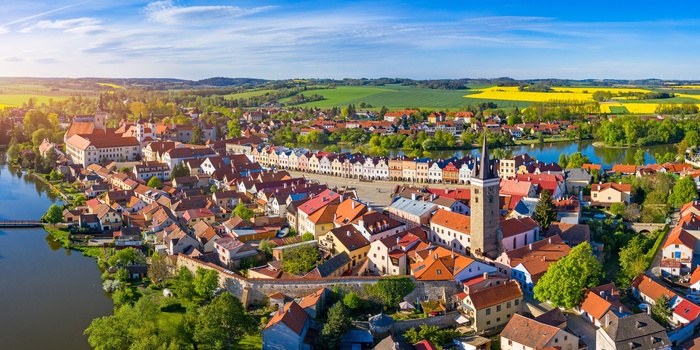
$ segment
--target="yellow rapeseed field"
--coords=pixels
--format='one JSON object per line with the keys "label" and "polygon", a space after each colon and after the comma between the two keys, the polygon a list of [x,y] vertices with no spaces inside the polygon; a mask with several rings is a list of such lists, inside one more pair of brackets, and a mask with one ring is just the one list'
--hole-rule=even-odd
{"label": "yellow rapeseed field", "polygon": [[103,86],[110,87],[114,89],[121,89],[125,87],[117,85],[116,84],[106,83],[105,83],[98,83],[98,85]]}
{"label": "yellow rapeseed field", "polygon": [[649,90],[633,88],[618,88],[596,87],[551,87],[556,92],[533,92],[519,91],[517,87],[500,87],[497,86],[478,90],[480,93],[463,96],[467,98],[486,99],[517,101],[544,102],[554,100],[566,100],[589,101],[593,101],[592,94],[596,91],[610,91],[611,93],[630,92],[650,92]]}

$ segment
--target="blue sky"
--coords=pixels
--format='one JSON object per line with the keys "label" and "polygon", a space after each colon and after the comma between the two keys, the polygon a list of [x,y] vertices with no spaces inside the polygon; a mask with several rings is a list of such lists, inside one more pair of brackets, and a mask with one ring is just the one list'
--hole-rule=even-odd
{"label": "blue sky", "polygon": [[419,79],[510,76],[519,79],[537,78],[700,79],[700,19],[697,15],[700,5],[676,3],[657,7],[640,2],[629,3],[588,1],[567,2],[563,1],[314,1],[253,0],[235,1],[162,0],[158,1],[117,0],[69,1],[1,0],[0,5],[0,76],[77,77],[162,77],[197,79],[217,76],[277,79],[288,78],[350,78],[403,77]]}

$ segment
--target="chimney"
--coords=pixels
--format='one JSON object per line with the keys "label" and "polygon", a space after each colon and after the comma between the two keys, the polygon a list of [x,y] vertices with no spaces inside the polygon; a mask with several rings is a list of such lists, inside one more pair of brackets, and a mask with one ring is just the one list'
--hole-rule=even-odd
{"label": "chimney", "polygon": [[353,211],[355,208],[355,201],[353,200],[351,200],[351,205]]}
{"label": "chimney", "polygon": [[552,240],[551,236],[548,240],[548,243],[551,244],[552,244]]}
{"label": "chimney", "polygon": [[488,278],[489,277],[487,272],[484,272],[483,275],[484,280],[487,280]]}
{"label": "chimney", "polygon": [[416,194],[414,193],[411,194],[411,199],[415,201],[416,199]]}
{"label": "chimney", "polygon": [[546,256],[543,256],[542,259],[542,261],[546,261]]}
{"label": "chimney", "polygon": [[359,226],[364,227],[365,222],[363,221],[365,220],[361,219],[358,221]]}
{"label": "chimney", "polygon": [[605,323],[604,323],[606,328],[609,327],[610,323],[609,314],[606,314],[605,317]]}
{"label": "chimney", "polygon": [[436,252],[434,255],[434,259],[437,260],[438,259],[438,255]]}
{"label": "chimney", "polygon": [[334,221],[337,220],[337,213],[334,213],[334,220],[333,218]]}
{"label": "chimney", "polygon": [[532,243],[530,243],[529,246],[529,250],[532,251],[533,250]]}
{"label": "chimney", "polygon": [[352,236],[351,231],[347,231],[347,236],[350,237]]}
{"label": "chimney", "polygon": [[618,307],[619,314],[622,314],[623,312],[623,306],[619,306],[619,309]]}
{"label": "chimney", "polygon": [[445,188],[445,194],[448,194],[448,190],[449,189]]}

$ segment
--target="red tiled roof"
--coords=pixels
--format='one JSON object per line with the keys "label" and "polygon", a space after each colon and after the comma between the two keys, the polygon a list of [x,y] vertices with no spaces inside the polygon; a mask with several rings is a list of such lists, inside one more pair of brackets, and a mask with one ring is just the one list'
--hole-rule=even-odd
{"label": "red tiled roof", "polygon": [[471,224],[470,217],[442,209],[438,209],[434,215],[430,219],[430,223],[433,224],[439,225],[446,228],[454,230],[458,232],[467,234],[471,234]]}
{"label": "red tiled roof", "polygon": [[284,306],[284,308],[274,314],[268,323],[265,328],[268,328],[281,322],[297,334],[301,335],[308,318],[308,314],[296,302],[292,301]]}

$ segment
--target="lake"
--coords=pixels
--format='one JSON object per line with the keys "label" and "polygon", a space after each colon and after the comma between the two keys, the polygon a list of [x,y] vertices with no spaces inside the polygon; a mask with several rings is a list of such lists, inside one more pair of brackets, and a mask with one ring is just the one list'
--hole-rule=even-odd
{"label": "lake", "polygon": [[[561,153],[571,154],[577,152],[581,152],[589,157],[593,163],[602,164],[604,169],[610,169],[613,164],[634,164],[634,156],[638,147],[626,148],[615,148],[593,147],[593,140],[584,140],[575,142],[563,142],[513,146],[505,148],[514,155],[528,153],[530,156],[547,163],[552,162],[557,162]],[[651,163],[654,159],[654,154],[658,153],[663,154],[667,152],[671,152],[675,154],[677,151],[674,144],[663,144],[663,145],[644,146],[646,163]],[[447,150],[432,151],[432,158],[435,159],[455,157],[461,157],[467,155],[479,156],[481,151],[480,149],[445,151]],[[390,150],[390,157],[400,156],[404,154],[403,150],[399,149],[394,149]],[[322,149],[324,145],[314,145],[312,146],[302,146],[311,149]],[[351,152],[352,148],[341,148],[342,152]]]}
{"label": "lake", "polygon": [[[0,349],[91,349],[83,332],[94,318],[112,314],[113,304],[110,297],[103,292],[100,272],[94,259],[81,256],[80,252],[66,250],[41,228],[0,229]],[[0,220],[38,220],[57,198],[52,194],[45,193],[46,185],[31,178],[14,169],[10,168],[3,162],[0,166]],[[0,159],[5,160],[4,154],[0,154]]]}

